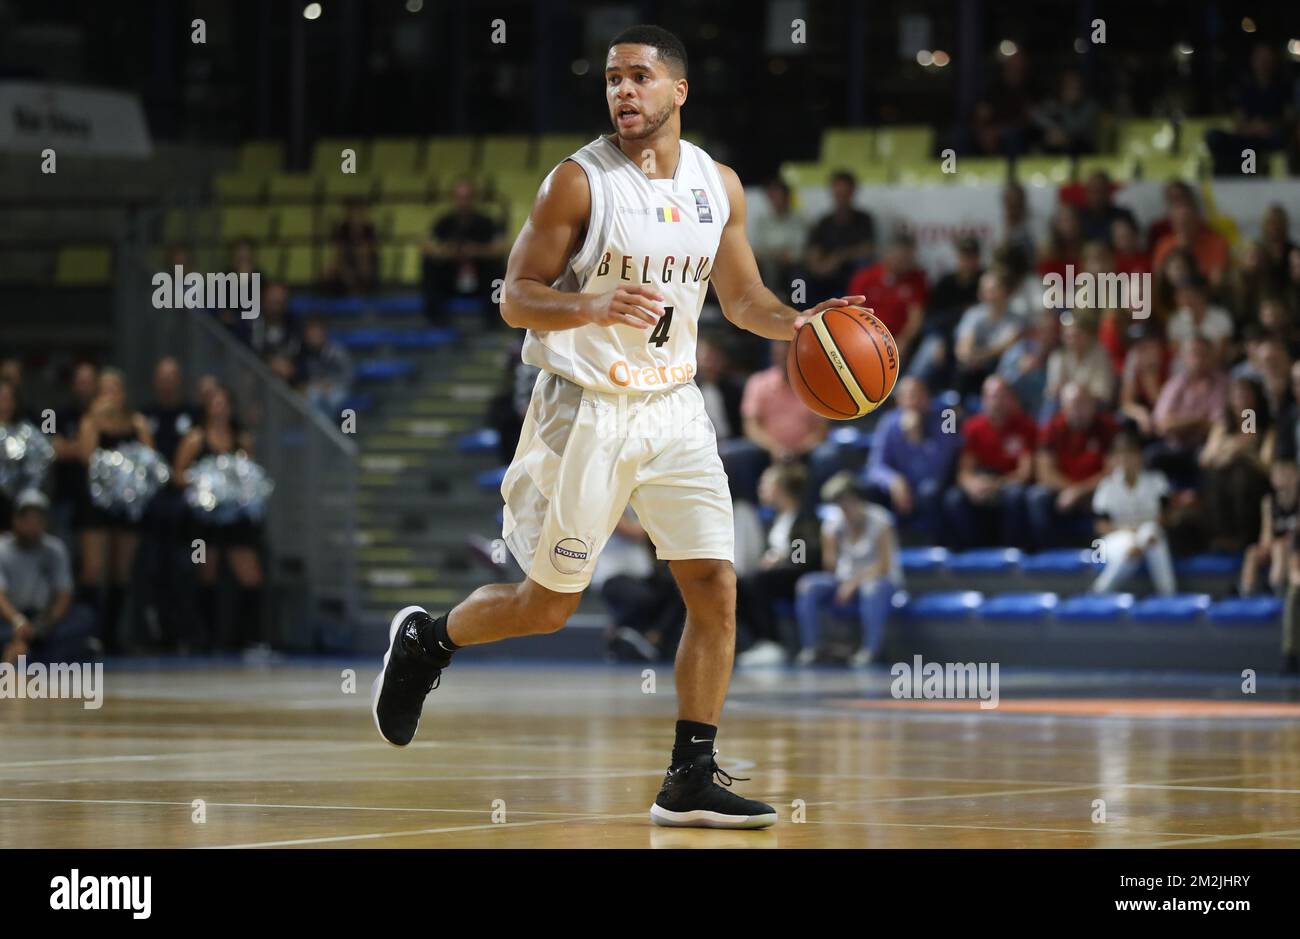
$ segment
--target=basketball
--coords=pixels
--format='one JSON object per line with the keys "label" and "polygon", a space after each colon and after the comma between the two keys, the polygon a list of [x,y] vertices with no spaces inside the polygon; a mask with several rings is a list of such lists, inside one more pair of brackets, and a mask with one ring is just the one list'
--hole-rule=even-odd
{"label": "basketball", "polygon": [[854,306],[845,306],[823,311],[810,318],[799,330],[790,346],[787,367],[791,385],[804,405],[816,413],[833,420],[852,420],[870,413],[888,398],[896,383],[899,367],[897,348],[889,329],[869,310]]}

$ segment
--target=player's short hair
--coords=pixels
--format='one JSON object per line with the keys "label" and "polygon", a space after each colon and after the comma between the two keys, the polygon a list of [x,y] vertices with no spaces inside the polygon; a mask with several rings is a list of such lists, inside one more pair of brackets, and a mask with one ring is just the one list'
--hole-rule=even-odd
{"label": "player's short hair", "polygon": [[634,44],[647,45],[655,48],[659,58],[665,63],[678,79],[687,77],[688,61],[687,54],[684,44],[674,33],[655,25],[639,24],[625,29],[610,41],[609,48],[619,44]]}

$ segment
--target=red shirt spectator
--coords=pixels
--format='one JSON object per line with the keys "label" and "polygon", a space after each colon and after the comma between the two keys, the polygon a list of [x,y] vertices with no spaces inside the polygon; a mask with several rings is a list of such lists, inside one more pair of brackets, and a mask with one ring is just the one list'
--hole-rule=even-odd
{"label": "red shirt spectator", "polygon": [[1021,411],[1017,410],[1007,417],[1001,427],[996,426],[985,414],[974,415],[961,426],[964,439],[963,453],[969,454],[980,469],[1004,476],[1015,471],[1022,454],[1034,451],[1037,438],[1037,429],[1033,421]]}
{"label": "red shirt spectator", "polygon": [[1050,453],[1057,470],[1071,482],[1078,483],[1090,479],[1102,471],[1118,426],[1108,413],[1098,412],[1087,426],[1080,428],[1073,427],[1064,411],[1058,411],[1043,427],[1041,447]]}
{"label": "red shirt spectator", "polygon": [[881,262],[859,270],[853,277],[846,292],[850,296],[861,295],[866,297],[864,305],[873,310],[876,317],[884,323],[895,337],[901,335],[907,323],[909,308],[916,304],[924,306],[928,293],[926,273],[920,269],[914,269],[895,275]]}

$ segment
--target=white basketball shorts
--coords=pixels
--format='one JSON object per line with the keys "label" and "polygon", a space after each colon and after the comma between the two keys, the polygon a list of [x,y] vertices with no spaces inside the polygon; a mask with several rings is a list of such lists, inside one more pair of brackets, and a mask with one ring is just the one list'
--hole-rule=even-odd
{"label": "white basketball shorts", "polygon": [[590,391],[551,372],[541,371],[535,384],[515,456],[502,482],[501,493],[505,503],[502,535],[512,554],[529,578],[556,592],[580,592],[588,586],[598,556],[629,502],[654,545],[658,559],[669,560],[708,558],[734,561],[734,530],[731,499],[713,428],[697,385],[689,382],[661,392],[622,395]]}

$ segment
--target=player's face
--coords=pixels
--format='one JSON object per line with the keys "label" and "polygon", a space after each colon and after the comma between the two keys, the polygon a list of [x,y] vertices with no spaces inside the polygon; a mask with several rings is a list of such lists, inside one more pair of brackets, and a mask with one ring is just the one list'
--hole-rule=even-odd
{"label": "player's face", "polygon": [[684,98],[686,83],[684,79],[675,80],[653,47],[636,44],[619,44],[610,49],[605,73],[607,101],[611,121],[620,138],[631,140],[643,139],[653,136],[668,120]]}

